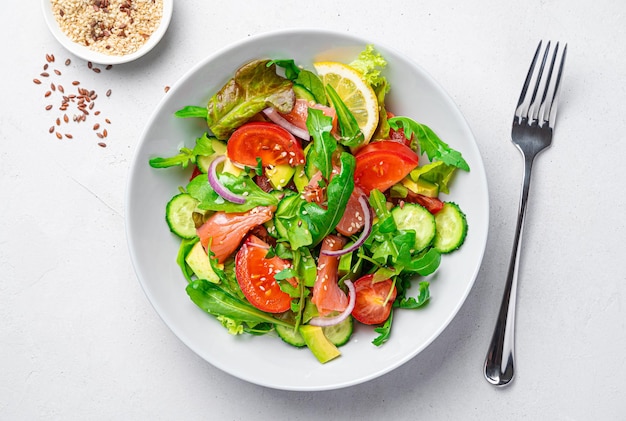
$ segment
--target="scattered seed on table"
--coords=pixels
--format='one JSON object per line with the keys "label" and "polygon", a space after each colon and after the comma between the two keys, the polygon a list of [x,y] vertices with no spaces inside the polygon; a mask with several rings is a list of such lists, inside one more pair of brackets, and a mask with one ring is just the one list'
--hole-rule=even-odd
{"label": "scattered seed on table", "polygon": [[50,127],[49,132],[49,133],[53,134],[51,133],[54,133],[55,129],[55,126],[54,125]]}
{"label": "scattered seed on table", "polygon": [[52,105],[48,105],[44,108],[47,110],[51,110],[53,106]]}
{"label": "scattered seed on table", "polygon": [[68,66],[71,64],[71,60],[68,58],[67,60],[66,58],[65,65]]}
{"label": "scattered seed on table", "polygon": [[97,116],[100,115],[101,112],[98,110],[99,111],[95,111],[94,114],[95,115]]}
{"label": "scattered seed on table", "polygon": [[89,69],[92,69],[93,65],[91,61],[88,61],[87,66]]}
{"label": "scattered seed on table", "polygon": [[94,67],[92,70],[96,73],[100,73],[101,72],[100,68]]}
{"label": "scattered seed on table", "polygon": [[50,91],[46,91],[46,94],[45,92],[44,97],[48,97],[53,93]]}
{"label": "scattered seed on table", "polygon": [[109,97],[110,97],[111,93],[112,93],[111,89],[108,89],[106,93],[106,96]]}
{"label": "scattered seed on table", "polygon": [[61,74],[61,73],[58,69],[54,69],[54,72],[55,74],[60,76]]}
{"label": "scattered seed on table", "polygon": [[113,65],[107,65],[105,69],[105,70],[109,70],[112,69]]}
{"label": "scattered seed on table", "polygon": [[67,114],[64,114],[63,119],[67,124],[69,121],[69,116],[68,118]]}
{"label": "scattered seed on table", "polygon": [[57,118],[56,121],[56,125],[59,126],[60,126],[61,123],[60,118]]}
{"label": "scattered seed on table", "polygon": [[58,85],[58,88],[59,92],[64,93],[64,89],[62,85]]}
{"label": "scattered seed on table", "polygon": [[170,87],[169,86],[165,86],[164,90],[166,94],[170,89]]}
{"label": "scattered seed on table", "polygon": [[98,146],[102,147],[102,148],[106,147],[106,143],[102,142],[98,142]]}
{"label": "scattered seed on table", "polygon": [[62,139],[62,137],[61,132],[60,134],[57,130],[56,135],[56,136],[58,139]]}
{"label": "scattered seed on table", "polygon": [[77,81],[73,81],[72,83],[75,87],[76,86],[80,84],[80,82],[76,80]]}
{"label": "scattered seed on table", "polygon": [[36,84],[41,84],[41,81],[40,80],[35,78],[34,80],[33,78],[33,82]]}
{"label": "scattered seed on table", "polygon": [[54,56],[50,54],[46,54],[46,59],[48,63],[54,62]]}
{"label": "scattered seed on table", "polygon": [[57,90],[56,89],[56,85],[53,83],[50,84],[50,89],[53,91]]}
{"label": "scattered seed on table", "polygon": [[102,133],[103,135],[103,137],[107,137],[108,135],[108,133],[106,129],[104,129]]}
{"label": "scattered seed on table", "polygon": [[95,131],[99,129],[100,128],[100,124],[99,123],[95,123],[97,124],[94,124],[93,129]]}
{"label": "scattered seed on table", "polygon": [[43,70],[46,71],[48,69],[49,65],[48,63],[45,63],[43,67]]}
{"label": "scattered seed on table", "polygon": [[98,132],[97,135],[100,139],[103,139],[104,137],[102,133]]}
{"label": "scattered seed on table", "polygon": [[65,137],[69,139],[73,139],[73,138],[72,134],[70,134],[66,133],[65,136]]}
{"label": "scattered seed on table", "polygon": [[107,118],[106,117],[105,121],[107,124],[111,124],[111,121]]}
{"label": "scattered seed on table", "polygon": [[49,75],[49,73],[47,72],[43,72],[39,75],[43,77],[48,77]]}

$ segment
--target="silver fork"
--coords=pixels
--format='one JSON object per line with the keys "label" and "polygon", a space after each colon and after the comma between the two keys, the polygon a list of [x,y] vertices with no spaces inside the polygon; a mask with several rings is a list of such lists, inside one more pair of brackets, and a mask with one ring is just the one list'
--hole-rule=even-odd
{"label": "silver fork", "polygon": [[[567,51],[567,44],[560,53],[558,42],[552,50],[549,41],[542,53],[542,41],[537,48],[522,90],[514,116],[512,128],[512,140],[521,152],[524,159],[524,174],[513,247],[503,298],[485,363],[484,372],[487,381],[497,386],[507,385],[514,377],[514,343],[515,311],[518,277],[518,265],[521,247],[522,235],[531,177],[532,164],[537,154],[551,145],[556,113],[556,106],[560,83]],[[555,68],[559,54],[560,58],[558,68]]]}

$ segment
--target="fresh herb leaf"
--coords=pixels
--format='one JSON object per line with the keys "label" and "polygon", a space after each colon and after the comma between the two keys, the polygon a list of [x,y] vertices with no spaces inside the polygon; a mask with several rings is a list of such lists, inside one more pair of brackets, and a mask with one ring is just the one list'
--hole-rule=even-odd
{"label": "fresh herb leaf", "polygon": [[306,89],[312,94],[315,99],[315,102],[322,105],[327,105],[328,103],[325,90],[322,82],[320,78],[314,73],[308,70],[302,69],[298,75],[294,82],[302,86]]}
{"label": "fresh herb leaf", "polygon": [[242,204],[235,204],[224,199],[215,192],[211,186],[207,177],[194,177],[188,184],[186,188],[187,192],[193,197],[200,202],[198,205],[199,209],[208,210],[232,212],[244,212],[259,206],[276,206],[278,203],[278,198],[274,195],[265,192],[244,173],[239,176],[236,176],[227,172],[218,173],[218,178],[221,184],[234,193],[246,196],[246,201]]}
{"label": "fresh herb leaf", "polygon": [[196,157],[200,155],[205,156],[211,156],[214,152],[211,138],[205,132],[201,137],[197,138],[193,149],[182,147],[177,155],[168,158],[156,157],[149,160],[149,165],[154,168],[165,168],[175,166],[180,166],[185,169],[190,163],[196,163]]}
{"label": "fresh herb leaf", "polygon": [[324,115],[322,111],[317,109],[309,108],[306,123],[307,128],[313,139],[313,144],[311,149],[307,156],[307,160],[309,160],[309,165],[313,165],[320,170],[324,179],[329,180],[332,169],[332,155],[337,147],[337,142],[331,134],[332,126],[332,118]]}
{"label": "fresh herb leaf", "polygon": [[192,282],[187,285],[186,290],[192,301],[199,307],[206,312],[216,317],[225,317],[237,322],[243,322],[251,324],[266,323],[277,324],[289,327],[293,327],[293,325],[285,321],[272,317],[272,316],[257,309],[248,303],[232,295],[219,286],[206,280],[200,279]]}
{"label": "fresh herb leaf", "polygon": [[326,87],[327,93],[336,111],[338,124],[341,135],[339,141],[342,145],[353,148],[362,144],[364,140],[364,136],[358,125],[356,119],[332,86],[328,85]]}
{"label": "fresh herb leaf", "polygon": [[409,140],[415,134],[419,143],[420,150],[426,154],[431,162],[435,160],[442,161],[447,164],[461,169],[466,171],[470,170],[469,166],[462,156],[460,152],[453,149],[439,138],[433,130],[427,126],[419,123],[407,117],[396,116],[388,120],[390,127],[396,130],[403,129],[405,135]]}
{"label": "fresh herb leaf", "polygon": [[293,59],[284,59],[282,60],[272,60],[267,62],[266,66],[270,66],[273,64],[284,69],[285,77],[290,80],[295,81],[302,69],[298,67]]}
{"label": "fresh herb leaf", "polygon": [[398,301],[397,302],[397,307],[407,309],[415,309],[423,307],[429,300],[430,298],[429,282],[425,281],[421,281],[419,284],[419,291],[417,297],[405,297]]}
{"label": "fresh herb leaf", "polygon": [[371,342],[376,346],[380,346],[386,342],[387,342],[390,337],[391,332],[391,328],[393,320],[393,308],[388,318],[383,325],[378,327],[374,328],[374,331],[380,335]]}
{"label": "fresh herb leaf", "polygon": [[354,171],[356,163],[354,156],[346,152],[342,152],[339,158],[341,165],[341,170],[339,174],[333,176],[327,188],[327,195],[328,201],[326,209],[313,202],[307,202],[302,207],[303,211],[301,216],[307,223],[313,239],[312,244],[316,245],[334,229],[341,219],[345,210],[348,200],[354,188]]}
{"label": "fresh herb leaf", "polygon": [[369,44],[359,55],[356,59],[348,65],[362,74],[365,81],[375,88],[382,84],[388,86],[386,79],[382,74],[382,70],[386,67],[387,63],[383,56],[375,49],[373,45]]}
{"label": "fresh herb leaf", "polygon": [[276,211],[274,215],[274,221],[278,231],[281,236],[290,243],[292,250],[296,250],[302,247],[309,246],[313,240],[307,224],[301,217],[301,209],[306,201],[297,194],[292,194],[283,198],[279,203]]}
{"label": "fresh herb leaf", "polygon": [[207,107],[191,106],[186,106],[179,110],[174,113],[174,115],[179,118],[200,118],[207,119]]}
{"label": "fresh herb leaf", "polygon": [[282,113],[289,113],[293,107],[295,99],[291,81],[276,74],[276,66],[266,60],[255,60],[239,68],[232,79],[228,81],[220,91],[209,100],[207,107],[207,124],[214,135],[221,140],[227,139],[234,130],[264,109],[271,106]]}

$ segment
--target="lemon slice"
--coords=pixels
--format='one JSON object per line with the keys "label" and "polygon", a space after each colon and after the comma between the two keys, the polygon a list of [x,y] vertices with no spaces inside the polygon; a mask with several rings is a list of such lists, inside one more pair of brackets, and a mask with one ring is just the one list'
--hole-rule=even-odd
{"label": "lemon slice", "polygon": [[342,63],[334,62],[318,62],[313,64],[315,69],[325,86],[328,85],[332,86],[354,116],[365,138],[364,143],[369,142],[377,127],[379,120],[379,109],[376,94],[368,83],[364,81],[360,73],[354,69]]}

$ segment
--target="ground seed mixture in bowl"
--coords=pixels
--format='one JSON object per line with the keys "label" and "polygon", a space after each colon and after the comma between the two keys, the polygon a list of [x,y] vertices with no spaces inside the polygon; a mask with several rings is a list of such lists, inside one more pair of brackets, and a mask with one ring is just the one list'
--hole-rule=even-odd
{"label": "ground seed mixture in bowl", "polygon": [[163,0],[48,0],[52,2],[53,14],[63,32],[73,41],[101,53],[112,55],[126,55],[134,52],[142,47],[159,26],[163,13]]}
{"label": "ground seed mixture in bowl", "polygon": [[44,18],[52,34],[62,46],[72,53],[88,62],[104,65],[114,65],[133,61],[147,54],[161,41],[167,30],[172,17],[174,0],[41,0]]}

